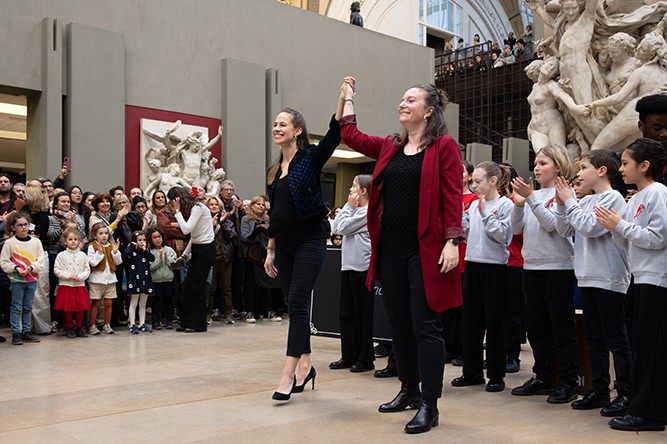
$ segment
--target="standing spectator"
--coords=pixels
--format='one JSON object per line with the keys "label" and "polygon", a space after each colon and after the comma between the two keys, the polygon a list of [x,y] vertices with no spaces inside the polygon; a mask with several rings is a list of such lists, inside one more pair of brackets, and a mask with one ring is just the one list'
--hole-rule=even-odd
{"label": "standing spectator", "polygon": [[83,193],[80,187],[76,185],[74,185],[67,188],[66,190],[70,198],[70,207],[76,214],[77,225],[82,223],[84,227],[84,232],[81,234],[85,237],[89,230],[89,223],[91,212],[89,208],[83,203]]}
{"label": "standing spectator", "polygon": [[88,282],[91,305],[89,316],[89,332],[92,336],[101,334],[96,324],[100,301],[103,300],[103,330],[105,334],[113,334],[116,332],[111,328],[112,304],[113,300],[117,298],[117,290],[116,285],[117,279],[115,269],[122,264],[122,256],[119,250],[120,245],[119,241],[112,242],[111,231],[106,224],[100,222],[92,225],[90,229],[89,243],[87,255],[91,270]]}
{"label": "standing spectator", "polygon": [[228,215],[228,220],[232,223],[238,236],[233,240],[234,256],[232,267],[232,293],[234,310],[240,320],[244,314],[243,297],[244,263],[240,256],[239,248],[240,238],[240,222],[245,213],[243,207],[243,203],[235,194],[235,184],[230,180],[224,180],[221,185],[220,197],[225,211]]}
{"label": "standing spectator", "polygon": [[534,40],[534,36],[533,29],[531,24],[526,25],[526,29],[525,33],[521,36],[521,38],[524,42],[525,47],[532,51],[534,51],[533,44]]}
{"label": "standing spectator", "polygon": [[190,246],[192,254],[182,290],[182,313],[179,331],[192,332],[203,332],[207,331],[206,307],[208,298],[207,287],[207,278],[215,260],[214,232],[211,214],[207,207],[196,201],[190,192],[182,187],[174,187],[169,190],[168,194],[174,215],[182,232],[191,235]]}
{"label": "standing spectator", "polygon": [[[211,295],[209,301],[209,307],[215,307],[222,306],[222,313],[215,313],[215,308],[210,316],[214,319],[222,315],[226,324],[235,324],[234,320],[232,316],[233,302],[232,304],[232,265],[234,257],[234,247],[233,242],[237,234],[233,224],[228,219],[228,213],[224,210],[223,205],[218,197],[213,196],[207,199],[207,205],[212,214],[214,226],[216,254],[216,260],[213,268],[213,272],[211,290]],[[222,295],[222,303],[215,304],[216,299],[215,294],[219,290]]]}
{"label": "standing spectator", "polygon": [[89,295],[85,287],[85,280],[90,276],[90,268],[86,254],[79,249],[83,236],[78,230],[70,228],[63,231],[62,244],[67,248],[58,254],[55,261],[54,272],[59,281],[58,292],[54,308],[64,312],[66,334],[69,338],[88,337],[83,329],[84,325],[84,311],[90,309]]}
{"label": "standing spectator", "polygon": [[525,46],[523,39],[519,39],[516,43],[516,45],[513,51],[516,59],[517,63],[533,60],[534,56],[533,52]]}
{"label": "standing spectator", "polygon": [[12,185],[11,178],[6,174],[0,174],[0,225],[4,224],[5,217],[14,210],[14,202],[16,198],[12,191]]}
{"label": "standing spectator", "polygon": [[[31,215],[30,216],[35,229],[29,234],[39,239],[42,244],[42,248],[46,253],[49,243],[48,237],[49,223],[49,203],[47,194],[42,188],[40,182],[36,181],[39,186],[31,185],[26,187],[25,194],[25,204],[22,210]],[[40,267],[44,271],[40,273],[37,281],[34,299],[33,308],[40,306],[40,311],[33,326],[38,333],[45,333],[58,331],[59,326],[57,322],[52,322],[50,314],[49,291],[50,293],[49,273],[46,271],[49,269],[48,254],[42,256]]]}
{"label": "standing spectator", "polygon": [[165,237],[161,230],[157,227],[148,228],[147,234],[147,238],[151,251],[155,258],[155,261],[151,262],[150,270],[155,289],[155,295],[153,298],[152,310],[151,314],[153,330],[160,330],[162,314],[164,314],[166,321],[165,328],[171,330],[173,326],[172,282],[174,278],[172,267],[177,258],[175,251],[165,244]]}
{"label": "standing spectator", "polygon": [[46,178],[41,178],[37,179],[39,180],[49,199],[50,204],[53,200],[54,191],[54,187],[53,183],[50,179]]}
{"label": "standing spectator", "polygon": [[257,308],[261,309],[258,313],[270,311],[270,303],[267,299],[270,295],[260,289],[257,284],[255,276],[255,266],[260,266],[256,258],[249,254],[251,248],[257,248],[266,238],[266,234],[269,227],[269,219],[263,197],[259,196],[254,196],[250,203],[248,213],[242,218],[241,225],[241,235],[242,247],[245,262],[244,265],[245,270],[244,289],[244,303],[247,313],[244,321],[255,324],[256,320],[254,314]]}
{"label": "standing spectator", "polygon": [[510,31],[507,39],[504,39],[504,44],[510,46],[510,49],[513,49],[515,44],[516,44],[517,40],[516,40],[514,32],[512,32]]}
{"label": "standing spectator", "polygon": [[[26,185],[22,183],[15,183],[12,189],[14,194],[17,199],[19,199],[23,200],[25,197],[25,191]],[[1,174],[0,177],[2,177]]]}
{"label": "standing spectator", "polygon": [[25,342],[41,342],[31,334],[31,327],[32,305],[39,273],[43,271],[40,266],[44,252],[39,240],[29,235],[30,216],[26,213],[20,212],[11,215],[5,222],[14,235],[6,241],[0,254],[0,265],[2,269],[8,276],[11,282],[12,301],[11,305],[10,318],[13,345],[21,345]]}
{"label": "standing spectator", "polygon": [[[146,325],[146,309],[148,301],[148,297],[154,295],[155,291],[150,271],[150,263],[155,261],[155,257],[149,249],[144,231],[139,230],[133,232],[131,236],[131,241],[124,251],[124,261],[127,265],[127,291],[128,295],[131,299],[128,315],[129,319],[129,329],[131,334],[138,334],[140,331],[146,333],[152,333],[151,328]],[[139,327],[135,322],[137,307],[139,314]]]}

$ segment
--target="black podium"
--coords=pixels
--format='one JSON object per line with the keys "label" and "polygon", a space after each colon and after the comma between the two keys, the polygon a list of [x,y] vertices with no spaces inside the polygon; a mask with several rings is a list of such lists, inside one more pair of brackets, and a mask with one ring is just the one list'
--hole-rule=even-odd
{"label": "black podium", "polygon": [[[320,336],[340,337],[339,311],[341,264],[341,250],[336,248],[327,248],[324,264],[314,288],[312,303],[311,320],[313,334]],[[374,297],[374,324],[373,335],[375,341],[391,341],[391,336],[380,287],[376,287]]]}

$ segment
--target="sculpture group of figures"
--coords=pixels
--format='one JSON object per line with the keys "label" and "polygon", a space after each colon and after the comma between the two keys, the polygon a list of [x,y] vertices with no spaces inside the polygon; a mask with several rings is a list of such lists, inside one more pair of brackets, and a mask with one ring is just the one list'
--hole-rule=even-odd
{"label": "sculpture group of figures", "polygon": [[176,130],[181,126],[181,121],[176,121],[170,129],[163,135],[157,134],[147,129],[143,130],[144,134],[160,143],[156,146],[152,145],[145,155],[144,160],[148,170],[148,184],[144,192],[149,198],[157,190],[167,191],[174,186],[182,186],[188,188],[196,187],[206,191],[206,196],[217,196],[220,190],[221,184],[225,177],[225,171],[221,168],[216,168],[218,159],[211,156],[210,150],[218,141],[221,137],[223,128],[219,127],[217,135],[209,141],[207,134],[201,131],[194,131],[183,139],[175,135]]}
{"label": "sculpture group of figures", "polygon": [[634,106],[641,97],[653,94],[667,94],[667,1],[652,2],[644,0],[551,0],[545,4],[544,0],[524,0],[526,5],[543,19],[544,23],[553,29],[552,37],[540,42],[547,56],[528,65],[525,69],[527,76],[535,83],[528,99],[531,108],[532,118],[528,128],[528,135],[535,153],[551,142],[567,146],[575,159],[588,150],[606,148],[619,151],[641,136],[637,124],[639,118]]}

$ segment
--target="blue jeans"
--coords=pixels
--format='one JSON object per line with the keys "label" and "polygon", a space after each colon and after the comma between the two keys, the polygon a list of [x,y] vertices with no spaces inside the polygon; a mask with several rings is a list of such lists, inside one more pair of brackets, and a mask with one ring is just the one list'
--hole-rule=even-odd
{"label": "blue jeans", "polygon": [[30,332],[31,328],[31,318],[35,291],[37,283],[35,281],[31,282],[12,282],[11,287],[12,301],[10,311],[10,323],[13,334],[19,334],[23,332]]}

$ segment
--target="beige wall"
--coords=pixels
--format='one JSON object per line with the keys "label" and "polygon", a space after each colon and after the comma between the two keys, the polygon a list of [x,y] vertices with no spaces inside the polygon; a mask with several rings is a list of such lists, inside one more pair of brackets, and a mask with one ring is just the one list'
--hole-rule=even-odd
{"label": "beige wall", "polygon": [[[178,0],[36,0],[26,1],[0,0],[0,61],[0,86],[39,92],[46,83],[43,78],[43,18],[48,17],[60,19],[66,42],[68,25],[72,23],[100,29],[99,36],[121,34],[125,44],[124,100],[126,104],[174,111],[221,119],[223,112],[264,112],[234,95],[235,103],[223,103],[223,59],[233,59],[279,72],[281,105],[299,109],[308,120],[310,133],[321,135],[325,132],[330,116],[335,110],[338,88],[344,75],[353,74],[358,78],[359,93],[356,105],[362,129],[371,133],[387,134],[397,127],[396,105],[404,90],[411,84],[432,80],[433,55],[431,50],[270,0],[235,1],[201,0],[194,2]],[[94,186],[94,176],[80,176],[77,180],[84,186]],[[44,174],[54,175],[59,169],[58,162],[51,162]],[[247,168],[263,168],[267,159],[261,158]],[[68,75],[66,71],[63,76],[63,93],[68,94]],[[239,121],[234,131],[240,135],[246,130]],[[228,174],[231,179],[242,172],[229,170]],[[94,70],[104,69],[104,65],[97,61]],[[243,149],[239,146],[227,146],[229,150]],[[110,129],[123,133],[123,126]],[[256,190],[238,190],[245,195]],[[76,69],[86,70],[85,64],[79,64]],[[72,130],[76,129],[78,122],[72,121]],[[68,57],[66,45],[62,57]],[[256,88],[249,80],[247,88]],[[242,136],[235,143],[243,144]]]}

